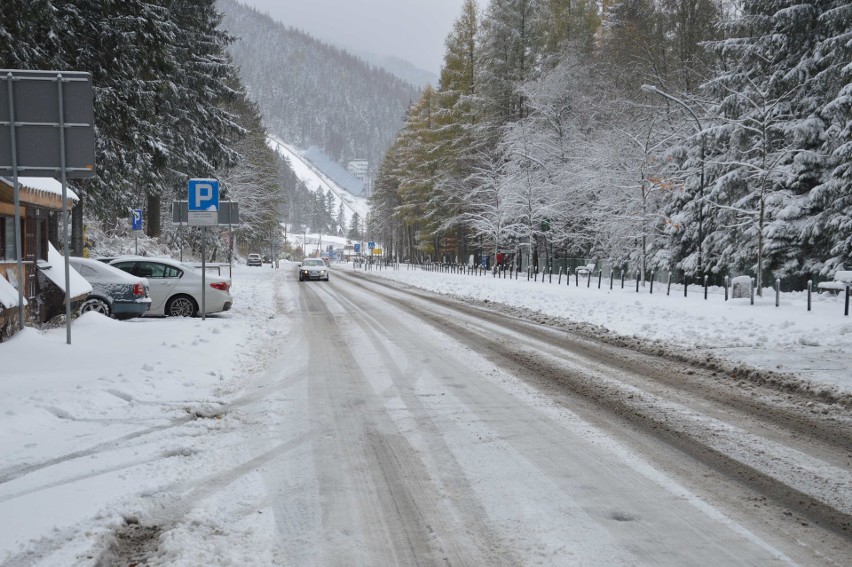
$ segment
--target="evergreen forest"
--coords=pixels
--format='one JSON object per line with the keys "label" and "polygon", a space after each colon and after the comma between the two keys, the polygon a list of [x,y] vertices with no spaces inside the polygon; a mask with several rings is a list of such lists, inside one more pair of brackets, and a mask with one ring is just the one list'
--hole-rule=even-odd
{"label": "evergreen forest", "polygon": [[[222,16],[213,0],[123,0],[117,3],[98,0],[4,0],[0,5],[0,69],[88,71],[92,76],[95,117],[96,175],[90,179],[68,181],[80,201],[72,211],[71,247],[73,255],[129,253],[131,209],[143,208],[146,240],[140,250],[199,258],[202,232],[186,230],[172,223],[171,203],[186,198],[187,180],[198,177],[214,177],[220,180],[220,200],[233,200],[239,204],[241,223],[230,236],[225,230],[205,231],[211,261],[225,259],[231,241],[243,255],[249,250],[267,250],[279,243],[281,218],[313,231],[340,232],[350,228],[336,225],[339,212],[325,195],[317,194],[298,180],[287,162],[267,145],[267,132],[258,106],[247,94],[228,50],[238,39],[222,27]],[[54,234],[59,219],[53,218]]]}
{"label": "evergreen forest", "polygon": [[440,81],[409,107],[404,125],[384,157],[375,182],[368,231],[395,256],[426,261],[463,261],[480,252],[525,267],[568,267],[568,259],[628,270],[642,277],[671,271],[678,278],[712,278],[749,274],[764,284],[776,276],[799,287],[807,278],[823,278],[852,264],[852,6],[845,0],[492,0],[482,6],[467,0],[448,37]]}

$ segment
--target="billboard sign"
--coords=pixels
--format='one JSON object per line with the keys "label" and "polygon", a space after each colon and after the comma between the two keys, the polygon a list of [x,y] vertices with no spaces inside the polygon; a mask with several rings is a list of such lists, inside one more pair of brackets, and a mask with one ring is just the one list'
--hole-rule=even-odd
{"label": "billboard sign", "polygon": [[[239,207],[237,202],[229,201],[219,201],[219,206],[217,222],[215,224],[222,226],[235,225],[240,223],[239,216]],[[188,224],[189,211],[188,210],[188,203],[185,199],[172,202],[172,222],[176,224]]]}
{"label": "billboard sign", "polygon": [[[0,69],[0,176],[14,176],[13,166],[16,162],[18,176],[61,178],[63,141],[65,156],[65,172],[67,178],[87,178],[95,175],[94,115],[91,73],[68,71],[40,71]],[[61,126],[65,133],[64,140],[59,134]]]}

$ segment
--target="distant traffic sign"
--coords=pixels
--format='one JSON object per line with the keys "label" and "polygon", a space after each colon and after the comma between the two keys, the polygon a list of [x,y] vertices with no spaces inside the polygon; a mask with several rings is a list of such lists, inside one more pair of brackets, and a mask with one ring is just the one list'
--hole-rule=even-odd
{"label": "distant traffic sign", "polygon": [[193,226],[216,226],[218,222],[219,198],[219,182],[215,179],[190,179],[188,183],[188,225]]}
{"label": "distant traffic sign", "polygon": [[371,241],[369,241],[368,244],[368,249],[373,250],[375,247],[375,242]]}
{"label": "distant traffic sign", "polygon": [[131,224],[132,231],[143,231],[143,209],[132,209],[131,212],[132,215]]}
{"label": "distant traffic sign", "polygon": [[353,246],[355,254],[356,253],[360,253],[361,249],[361,244],[359,243],[355,243]]}

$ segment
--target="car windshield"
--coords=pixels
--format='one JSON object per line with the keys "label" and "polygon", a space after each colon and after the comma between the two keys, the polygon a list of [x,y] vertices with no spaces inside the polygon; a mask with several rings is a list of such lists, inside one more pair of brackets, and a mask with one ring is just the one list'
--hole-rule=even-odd
{"label": "car windshield", "polygon": [[303,266],[325,266],[324,262],[320,259],[310,259],[303,261]]}

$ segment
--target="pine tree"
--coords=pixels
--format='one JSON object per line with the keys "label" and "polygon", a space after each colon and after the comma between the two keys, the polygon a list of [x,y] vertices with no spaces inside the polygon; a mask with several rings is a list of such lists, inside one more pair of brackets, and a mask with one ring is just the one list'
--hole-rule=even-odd
{"label": "pine tree", "polygon": [[591,53],[596,33],[599,28],[601,21],[597,2],[593,0],[538,0],[534,13],[534,29],[539,46],[537,52],[542,72],[552,69],[559,63],[567,47],[571,47],[576,52]]}
{"label": "pine tree", "polygon": [[808,138],[817,151],[797,163],[803,171],[811,170],[816,181],[808,196],[807,209],[810,214],[804,222],[804,243],[812,249],[813,258],[802,265],[806,272],[828,274],[837,269],[852,269],[852,157],[852,65],[852,44],[849,40],[852,5],[842,0],[817,3],[820,9],[813,29],[813,50],[794,67],[796,72],[811,78],[807,96],[803,98],[803,110],[807,112]]}
{"label": "pine tree", "polygon": [[[215,0],[159,0],[168,14],[173,31],[169,48],[169,68],[168,81],[158,93],[156,108],[160,121],[158,127],[165,142],[161,147],[169,151],[155,151],[155,166],[164,179],[164,185],[147,187],[148,209],[154,218],[159,210],[161,197],[180,193],[189,178],[213,176],[218,168],[225,168],[236,162],[237,156],[225,141],[240,135],[240,129],[220,105],[238,95],[229,85],[235,83],[236,71],[225,51],[230,37],[218,28],[221,17],[215,9]],[[149,224],[148,234],[155,237],[158,233],[158,226]]]}
{"label": "pine tree", "polygon": [[361,241],[363,237],[363,222],[358,212],[354,212],[350,220],[350,225],[347,237],[348,238],[354,241]]}
{"label": "pine tree", "polygon": [[719,75],[705,86],[715,102],[713,109],[718,125],[712,131],[712,154],[707,157],[715,180],[709,198],[718,207],[721,229],[712,234],[711,249],[724,264],[754,271],[759,285],[769,269],[778,275],[801,274],[825,265],[810,254],[810,247],[826,249],[816,231],[809,232],[813,239],[802,247],[801,237],[813,223],[808,219],[809,207],[818,207],[826,202],[810,192],[819,185],[827,189],[832,183],[824,184],[837,164],[836,155],[826,155],[827,149],[841,147],[824,118],[838,124],[824,108],[844,87],[824,83],[823,69],[829,70],[836,60],[817,62],[815,55],[826,36],[820,23],[826,2],[775,1],[745,2],[743,13],[729,23],[729,39],[711,44],[719,62]]}
{"label": "pine tree", "polygon": [[535,76],[538,40],[534,26],[535,0],[491,0],[481,24],[481,32],[476,54],[476,94],[477,110],[481,118],[480,136],[486,147],[494,148],[498,142],[501,129],[504,125],[525,116],[525,106],[523,97],[517,90],[525,81]]}
{"label": "pine tree", "polygon": [[474,0],[466,0],[462,11],[446,41],[446,50],[440,78],[438,93],[438,111],[435,120],[439,132],[435,139],[438,145],[437,151],[441,153],[442,167],[454,177],[464,177],[465,165],[471,162],[470,154],[473,150],[474,136],[473,129],[476,123],[476,117],[472,105],[472,98],[475,92],[475,68],[476,36],[478,29],[477,8]]}

